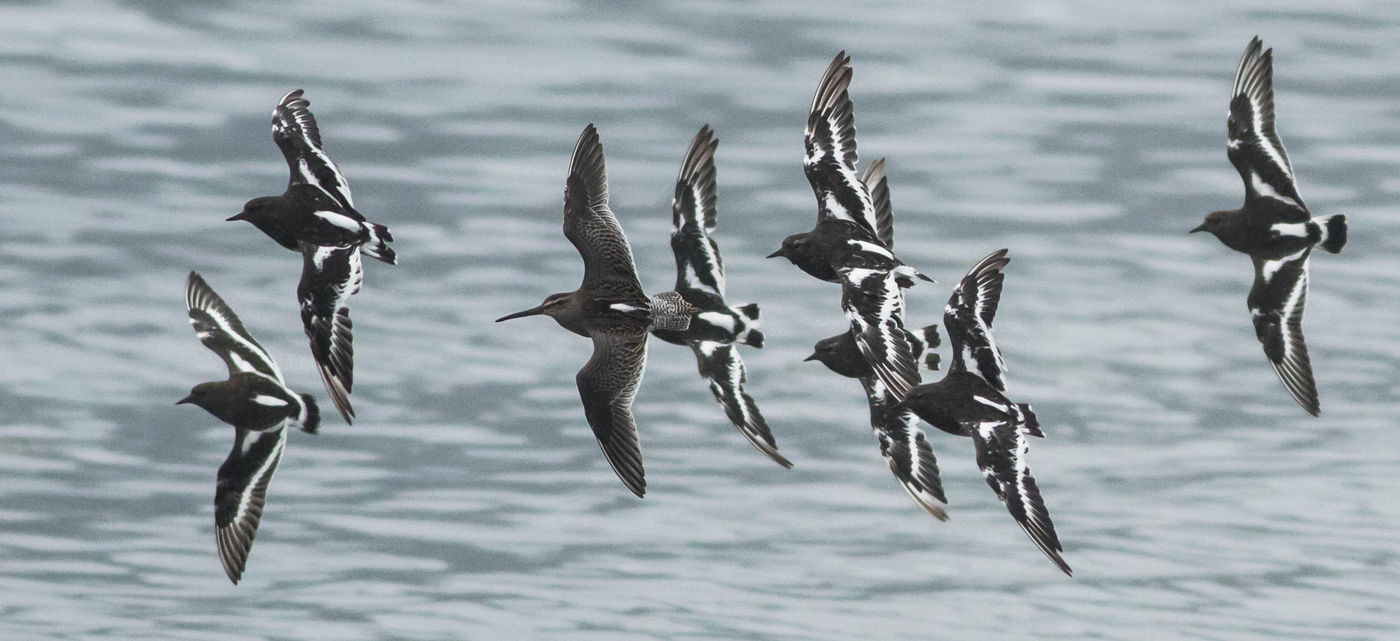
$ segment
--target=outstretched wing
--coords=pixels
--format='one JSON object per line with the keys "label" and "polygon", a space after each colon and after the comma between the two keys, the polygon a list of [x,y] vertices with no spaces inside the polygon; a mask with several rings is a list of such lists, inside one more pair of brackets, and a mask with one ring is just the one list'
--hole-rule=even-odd
{"label": "outstretched wing", "polygon": [[639,497],[645,495],[645,479],[638,437],[631,406],[645,368],[647,334],[627,334],[590,331],[594,346],[593,356],[576,375],[576,382],[589,424],[613,470],[628,488]]}
{"label": "outstretched wing", "polygon": [[1305,248],[1298,253],[1275,260],[1254,259],[1255,279],[1248,301],[1257,335],[1271,364],[1279,378],[1295,401],[1307,411],[1316,416],[1320,411],[1318,395],[1301,326],[1308,285],[1308,263],[1310,248]]}
{"label": "outstretched wing", "polygon": [[1073,574],[1061,555],[1063,550],[1037,485],[1028,468],[1027,459],[1028,446],[1026,435],[1009,421],[981,421],[972,432],[977,463],[989,485],[1006,506],[1010,514],[1049,559],[1067,575]]}
{"label": "outstretched wing", "polygon": [[951,372],[966,371],[979,376],[998,391],[1005,391],[1005,364],[992,336],[991,329],[1001,294],[1004,277],[1002,270],[1009,262],[1006,248],[986,256],[974,266],[954,290],[945,308],[944,323],[952,348]]}
{"label": "outstretched wing", "polygon": [[843,50],[835,58],[824,74],[812,102],[804,137],[804,170],[817,199],[819,220],[830,217],[853,222],[864,228],[872,238],[877,237],[875,208],[870,195],[856,174],[857,154],[853,109],[848,90],[852,75],[849,58]]}
{"label": "outstretched wing", "polygon": [[753,398],[743,390],[746,379],[746,371],[735,345],[702,341],[690,344],[697,359],[700,374],[707,380],[716,401],[720,403],[729,419],[751,444],[775,462],[786,468],[791,468],[791,462],[778,453],[775,439]]}
{"label": "outstretched wing", "polygon": [[563,231],[582,256],[585,268],[582,288],[589,289],[606,280],[616,288],[629,290],[620,294],[637,298],[644,298],[636,273],[629,245],[620,225],[609,207],[604,154],[595,127],[590,123],[582,133],[575,147],[566,184]]}
{"label": "outstretched wing", "polygon": [[893,249],[893,225],[892,206],[887,178],[884,171],[885,159],[881,158],[868,165],[862,174],[860,179],[870,194],[875,210],[875,229],[878,240],[888,249]]}
{"label": "outstretched wing", "polygon": [[718,142],[706,124],[695,137],[686,154],[676,182],[672,206],[673,222],[671,243],[677,266],[676,290],[695,289],[723,298],[725,287],[723,265],[717,245],[708,235],[716,227],[716,177],[714,155]]}
{"label": "outstretched wing", "polygon": [[192,271],[187,278],[186,299],[189,320],[201,342],[224,361],[231,375],[246,372],[262,374],[282,384],[283,378],[279,368],[264,348],[252,337],[232,310],[197,273]]}
{"label": "outstretched wing", "polygon": [[309,338],[311,351],[328,393],[345,420],[350,423],[355,415],[348,398],[353,387],[353,361],[352,324],[349,314],[349,297],[359,291],[363,277],[361,256],[358,246],[319,246],[302,243],[300,247],[304,258],[302,277],[298,286],[298,296],[305,333]]}
{"label": "outstretched wing", "polygon": [[307,184],[318,187],[335,199],[349,212],[357,217],[348,183],[336,164],[324,152],[318,127],[314,117],[309,110],[309,101],[303,97],[303,90],[297,88],[283,96],[273,113],[272,126],[273,138],[287,161],[290,173],[289,185]]}
{"label": "outstretched wing", "polygon": [[267,488],[282,455],[287,438],[285,424],[266,431],[237,430],[233,449],[218,471],[215,498],[215,517],[217,549],[225,572],[235,585],[240,581],[263,511]]}
{"label": "outstretched wing", "polygon": [[1297,210],[1296,223],[1308,219],[1307,209],[1297,191],[1296,180],[1284,147],[1276,132],[1273,93],[1272,49],[1264,50],[1257,35],[1250,43],[1241,59],[1235,79],[1228,117],[1228,156],[1242,177],[1246,191],[1246,202],[1259,198],[1272,198]]}
{"label": "outstretched wing", "polygon": [[923,432],[917,426],[918,418],[910,409],[896,405],[879,377],[867,376],[860,379],[867,395],[872,427],[876,433],[881,452],[895,477],[913,500],[934,517],[940,520],[947,520],[946,506],[947,500],[941,485],[940,474],[933,451]]}
{"label": "outstretched wing", "polygon": [[914,349],[904,328],[904,295],[899,283],[899,274],[888,266],[881,267],[843,267],[838,270],[842,285],[842,307],[850,323],[857,347],[896,401],[902,401],[908,391],[920,381]]}

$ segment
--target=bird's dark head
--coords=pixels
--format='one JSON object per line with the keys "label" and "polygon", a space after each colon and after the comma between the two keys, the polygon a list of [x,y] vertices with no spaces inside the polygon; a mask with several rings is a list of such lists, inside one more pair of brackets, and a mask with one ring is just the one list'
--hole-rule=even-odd
{"label": "bird's dark head", "polygon": [[210,405],[216,395],[216,383],[205,382],[207,383],[201,383],[192,388],[190,394],[176,402],[177,405],[182,404],[193,404],[207,410],[210,410]]}
{"label": "bird's dark head", "polygon": [[788,236],[783,241],[780,249],[767,256],[769,258],[784,257],[795,264],[807,257],[811,251],[811,235],[809,231]]}
{"label": "bird's dark head", "polygon": [[804,360],[819,362],[831,369],[835,370],[842,353],[842,340],[849,334],[841,334],[820,340],[815,344],[813,353]]}
{"label": "bird's dark head", "polygon": [[1229,215],[1234,212],[1226,211],[1215,211],[1207,215],[1204,219],[1202,224],[1192,229],[1189,233],[1194,233],[1204,231],[1212,233],[1218,237],[1220,232],[1227,223]]}
{"label": "bird's dark head", "polygon": [[276,197],[259,197],[248,201],[240,213],[226,219],[228,221],[245,220],[256,225],[272,216],[277,215],[276,206],[277,201]]}
{"label": "bird's dark head", "polygon": [[570,303],[573,297],[574,292],[552,294],[547,297],[541,305],[535,307],[498,318],[495,322],[500,322],[508,320],[536,315],[547,315],[557,319],[571,307]]}

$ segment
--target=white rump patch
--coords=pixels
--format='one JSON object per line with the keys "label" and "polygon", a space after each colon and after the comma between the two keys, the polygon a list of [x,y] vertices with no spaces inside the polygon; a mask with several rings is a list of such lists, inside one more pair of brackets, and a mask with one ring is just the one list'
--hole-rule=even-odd
{"label": "white rump patch", "polygon": [[349,231],[356,232],[360,230],[361,226],[360,222],[342,213],[329,211],[316,211],[312,214],[322,220],[332,225]]}
{"label": "white rump patch", "polygon": [[273,396],[259,394],[250,399],[256,404],[269,407],[282,407],[288,405],[288,402],[284,399]]}
{"label": "white rump patch", "polygon": [[722,328],[731,333],[735,330],[735,319],[728,314],[717,312],[703,312],[698,315],[698,319],[713,326]]}
{"label": "white rump patch", "polygon": [[1308,223],[1279,223],[1271,226],[1271,231],[1279,236],[1284,236],[1305,238],[1309,235],[1308,230]]}

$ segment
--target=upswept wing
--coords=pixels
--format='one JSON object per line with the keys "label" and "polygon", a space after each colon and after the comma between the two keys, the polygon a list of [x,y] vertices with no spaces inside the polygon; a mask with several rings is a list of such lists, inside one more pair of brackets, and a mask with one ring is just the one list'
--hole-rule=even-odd
{"label": "upswept wing", "polygon": [[349,314],[349,297],[359,291],[363,276],[361,255],[357,246],[319,246],[302,243],[301,248],[304,258],[302,275],[298,288],[301,316],[312,354],[328,393],[345,420],[350,423],[355,415],[348,398],[353,387],[353,359],[352,324]]}
{"label": "upswept wing", "polygon": [[1257,336],[1270,362],[1282,383],[1296,402],[1312,415],[1320,414],[1319,400],[1308,353],[1301,327],[1308,285],[1308,263],[1310,248],[1306,248],[1298,253],[1275,260],[1264,260],[1254,257],[1255,279],[1248,300]]}
{"label": "upswept wing", "polygon": [[913,500],[934,517],[940,520],[947,520],[948,516],[945,510],[947,502],[935,456],[923,431],[917,426],[918,418],[911,410],[903,407],[896,407],[885,386],[877,376],[868,376],[860,378],[868,399],[872,427],[876,433],[881,452],[895,477]]}
{"label": "upswept wing", "polygon": [[645,494],[645,479],[638,436],[632,410],[633,401],[645,368],[647,334],[629,334],[591,331],[594,350],[591,358],[576,375],[576,382],[589,424],[613,470],[628,488],[640,498]]}
{"label": "upswept wing", "polygon": [[1019,430],[1009,421],[982,421],[972,431],[977,463],[989,485],[1003,502],[1014,519],[1048,558],[1068,576],[1073,572],[1061,555],[1063,550],[1037,485],[1028,467],[1027,460],[1028,445],[1026,434]]}
{"label": "upswept wing", "polygon": [[887,264],[877,267],[843,267],[838,270],[842,285],[842,307],[850,323],[857,347],[896,401],[902,401],[905,395],[920,379],[912,345],[904,328],[904,297],[897,272],[892,269],[893,265]]}
{"label": "upswept wing", "polygon": [[885,158],[880,158],[867,166],[860,178],[861,182],[867,189],[870,194],[875,210],[875,230],[877,239],[888,249],[893,249],[893,223],[892,206],[887,177],[884,170],[885,166]]}
{"label": "upswept wing", "polygon": [[986,256],[974,266],[954,290],[945,308],[944,323],[952,348],[952,361],[950,371],[967,371],[979,376],[998,391],[1005,392],[1005,364],[992,336],[992,325],[1000,298],[1004,277],[1002,271],[1009,262],[1006,248]]}
{"label": "upswept wing", "polygon": [[723,298],[725,289],[725,280],[722,261],[717,245],[707,234],[715,229],[717,218],[716,203],[717,197],[714,155],[718,143],[707,124],[696,135],[687,151],[676,182],[672,205],[673,221],[671,243],[677,266],[676,290],[694,289],[710,293]]}
{"label": "upswept wing", "polygon": [[237,430],[233,449],[218,471],[215,498],[215,517],[217,549],[224,569],[232,582],[237,585],[241,577],[263,512],[267,488],[284,450],[287,437],[285,424],[263,432]]}
{"label": "upswept wing", "polygon": [[197,273],[192,271],[187,278],[186,299],[189,320],[201,342],[224,361],[231,375],[244,372],[259,373],[284,385],[282,373],[265,349],[254,339],[231,309]]}
{"label": "upswept wing", "polygon": [[775,439],[753,398],[745,392],[743,387],[747,380],[745,368],[735,345],[702,341],[690,345],[696,356],[700,373],[707,381],[716,401],[720,403],[729,419],[753,446],[780,465],[788,469],[792,466],[790,461],[778,453]]}
{"label": "upswept wing", "polygon": [[1247,202],[1257,198],[1271,198],[1298,209],[1298,222],[1308,218],[1306,207],[1298,193],[1294,174],[1286,152],[1275,129],[1273,91],[1272,49],[1264,50],[1257,35],[1250,43],[1241,59],[1235,79],[1227,122],[1228,134],[1228,156],[1240,174],[1245,185]]}
{"label": "upswept wing", "polygon": [[842,50],[835,58],[824,74],[813,99],[804,136],[804,171],[817,199],[819,220],[830,217],[854,222],[865,229],[873,239],[877,236],[876,210],[870,195],[856,174],[857,154],[853,108],[848,89],[852,76],[849,57]]}
{"label": "upswept wing", "polygon": [[605,163],[602,147],[595,127],[590,123],[582,133],[575,147],[566,184],[563,231],[582,256],[585,268],[582,289],[591,289],[605,281],[617,289],[616,293],[624,297],[645,298],[637,277],[630,247],[619,223],[609,207]]}
{"label": "upswept wing", "polygon": [[309,101],[303,97],[303,90],[296,89],[283,96],[273,113],[272,126],[273,138],[287,161],[290,173],[289,185],[307,184],[318,187],[337,200],[342,207],[359,219],[364,220],[354,209],[353,201],[348,183],[338,167],[324,151],[316,120],[309,110]]}

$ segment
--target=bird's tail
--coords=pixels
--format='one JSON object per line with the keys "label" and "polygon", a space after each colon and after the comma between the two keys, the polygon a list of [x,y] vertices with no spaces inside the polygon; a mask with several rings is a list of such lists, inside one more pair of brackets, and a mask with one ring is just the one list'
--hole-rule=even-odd
{"label": "bird's tail", "polygon": [[301,421],[301,430],[312,435],[318,433],[320,421],[320,412],[314,396],[310,394],[301,394],[300,396],[306,408],[306,415]]}
{"label": "bird's tail", "polygon": [[1347,223],[1344,215],[1331,215],[1315,218],[1310,222],[1314,224],[1318,238],[1314,240],[1325,250],[1335,254],[1341,251],[1347,241]]}
{"label": "bird's tail", "polygon": [[685,300],[681,294],[675,291],[668,291],[651,296],[648,302],[648,316],[651,329],[656,329],[676,331],[684,331],[689,328],[693,316],[697,310]]}
{"label": "bird's tail", "polygon": [[913,340],[911,341],[916,358],[922,353],[924,367],[931,371],[936,371],[940,368],[941,359],[939,354],[932,350],[942,344],[937,324],[932,324],[922,328],[917,334],[909,333]]}
{"label": "bird's tail", "polygon": [[1018,403],[1014,405],[1015,410],[1016,426],[1019,431],[1032,436],[1040,437],[1044,437],[1044,434],[1040,427],[1037,416],[1028,404],[1022,403]]}
{"label": "bird's tail", "polygon": [[760,322],[760,309],[758,303],[751,303],[734,308],[736,312],[740,315],[744,322],[744,327],[736,336],[735,342],[757,348],[763,348],[764,334],[759,330]]}
{"label": "bird's tail", "polygon": [[394,241],[392,235],[386,226],[372,223],[367,223],[370,233],[370,239],[362,248],[363,253],[388,264],[397,264],[396,252],[387,244]]}

